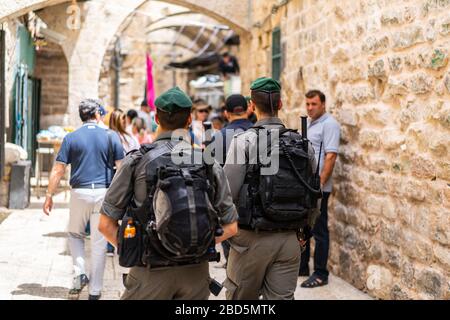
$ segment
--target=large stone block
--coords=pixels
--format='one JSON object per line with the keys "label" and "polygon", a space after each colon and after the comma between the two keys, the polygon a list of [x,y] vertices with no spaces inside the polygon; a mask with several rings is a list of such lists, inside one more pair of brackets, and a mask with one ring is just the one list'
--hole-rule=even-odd
{"label": "large stone block", "polygon": [[392,119],[392,108],[386,104],[380,103],[375,104],[371,104],[360,108],[358,108],[358,112],[359,118],[365,120],[367,123],[379,125],[384,127],[388,125],[388,124]]}
{"label": "large stone block", "polygon": [[414,75],[409,79],[408,83],[408,87],[413,93],[418,94],[423,94],[428,93],[433,89],[434,83],[434,77],[430,76],[423,72],[421,72]]}
{"label": "large stone block", "polygon": [[443,81],[444,85],[448,92],[449,94],[450,92],[450,72],[446,74]]}
{"label": "large stone block", "polygon": [[415,275],[415,270],[414,266],[410,261],[406,260],[405,260],[402,266],[401,271],[401,284],[407,288],[411,288],[415,285],[414,281]]}
{"label": "large stone block", "polygon": [[434,255],[437,260],[440,264],[441,263],[444,269],[450,270],[450,249],[447,247],[442,246],[442,245],[437,244],[435,245],[434,246]]}
{"label": "large stone block", "polygon": [[403,238],[401,242],[402,252],[411,258],[416,260],[427,264],[431,262],[433,258],[433,254],[432,245],[430,241],[423,237],[418,233],[405,230],[403,233]]}
{"label": "large stone block", "polygon": [[450,181],[450,160],[447,159],[449,158],[444,158],[443,160],[439,160],[437,163],[437,165],[436,176],[440,179],[444,180],[445,181]]}
{"label": "large stone block", "polygon": [[399,285],[397,284],[396,284],[392,287],[390,295],[390,299],[397,300],[412,300],[412,297],[408,294],[406,290]]}
{"label": "large stone block", "polygon": [[372,292],[378,297],[385,299],[389,298],[393,283],[393,277],[389,269],[379,265],[370,264],[367,269],[367,278],[366,285],[368,290]]}
{"label": "large stone block", "polygon": [[395,49],[403,49],[425,41],[424,32],[423,27],[419,25],[415,25],[413,26],[408,26],[404,28],[400,31],[394,32],[392,36],[392,47]]}
{"label": "large stone block", "polygon": [[447,8],[450,4],[450,0],[426,0],[422,5],[420,8],[420,12],[421,16],[426,17],[428,14],[433,13],[447,9]]}
{"label": "large stone block", "polygon": [[385,69],[385,64],[383,59],[380,59],[369,65],[368,74],[369,78],[384,79],[386,78],[387,74],[386,67]]}
{"label": "large stone block", "polygon": [[403,17],[402,12],[398,9],[388,9],[384,11],[383,12],[381,16],[381,23],[384,25],[397,25],[402,23],[403,21]]}
{"label": "large stone block", "polygon": [[430,268],[426,268],[418,272],[416,282],[418,291],[424,295],[424,297],[428,297],[434,299],[442,299],[444,292],[444,290],[448,289],[446,285],[445,279],[441,273],[435,269]]}
{"label": "large stone block", "polygon": [[366,228],[365,229],[369,235],[373,236],[378,233],[381,223],[381,219],[379,216],[375,215],[369,215],[367,218]]}
{"label": "large stone block", "polygon": [[441,47],[430,50],[426,50],[422,52],[418,55],[419,63],[420,66],[426,68],[434,70],[439,70],[447,66],[448,62],[448,50],[445,48]]}
{"label": "large stone block", "polygon": [[425,186],[423,182],[416,180],[410,179],[406,181],[404,181],[400,187],[404,196],[411,199],[415,201],[421,201],[425,200],[426,193],[425,190]]}
{"label": "large stone block", "polygon": [[338,113],[337,117],[341,125],[345,125],[353,127],[356,127],[358,123],[358,116],[354,109],[350,108],[343,108],[339,110],[338,109]]}
{"label": "large stone block", "polygon": [[349,249],[355,249],[356,245],[357,247],[358,239],[358,232],[355,227],[351,226],[347,226],[344,230],[344,246]]}
{"label": "large stone block", "polygon": [[389,46],[389,38],[386,35],[382,36],[374,37],[376,36],[370,36],[364,40],[362,47],[362,51],[374,54],[379,53],[386,51]]}
{"label": "large stone block", "polygon": [[439,31],[442,36],[446,36],[450,34],[450,17],[446,16],[448,17],[444,17],[440,22],[440,29]]}
{"label": "large stone block", "polygon": [[402,235],[400,227],[393,222],[389,221],[390,222],[383,221],[381,224],[381,240],[385,243],[389,245],[395,246],[399,246],[401,242],[401,237]]}
{"label": "large stone block", "polygon": [[365,210],[369,215],[382,215],[384,202],[384,198],[382,197],[372,195],[366,199]]}
{"label": "large stone block", "polygon": [[397,55],[392,56],[388,57],[389,69],[393,72],[397,72],[401,71],[402,67],[402,57]]}
{"label": "large stone block", "polygon": [[389,77],[387,82],[386,85],[385,91],[382,98],[383,101],[389,101],[389,100],[397,98],[406,96],[408,93],[408,88],[407,83],[408,82],[403,79],[399,78]]}
{"label": "large stone block", "polygon": [[437,218],[436,223],[431,228],[431,239],[436,241],[443,245],[449,246],[450,244],[450,230],[448,227],[450,224],[450,217],[447,213]]}
{"label": "large stone block", "polygon": [[368,129],[364,129],[360,131],[359,140],[361,144],[361,146],[369,148],[378,148],[380,144],[379,134],[377,131]]}
{"label": "large stone block", "polygon": [[416,155],[411,159],[411,163],[410,167],[412,175],[418,178],[427,179],[431,179],[436,177],[436,173],[435,160],[421,155]]}
{"label": "large stone block", "polygon": [[396,209],[397,215],[399,219],[403,224],[404,225],[411,228],[414,222],[414,216],[415,216],[413,207],[410,202],[406,199],[399,199],[399,200],[396,204]]}
{"label": "large stone block", "polygon": [[371,246],[372,246],[371,242],[368,237],[365,236],[364,233],[360,233],[358,239],[356,247],[356,250],[357,254],[360,258],[360,260],[365,260],[370,259],[372,258],[370,253]]}
{"label": "large stone block", "polygon": [[390,248],[392,249],[387,249],[385,252],[385,257],[387,264],[391,267],[393,271],[397,272],[401,269],[402,261],[402,256],[397,248]]}
{"label": "large stone block", "polygon": [[331,62],[336,63],[340,63],[345,62],[349,60],[351,55],[350,52],[350,48],[347,46],[339,46],[335,48],[331,48]]}
{"label": "large stone block", "polygon": [[398,130],[394,128],[388,128],[383,130],[382,134],[381,145],[387,150],[399,150],[400,146],[405,143],[405,138],[403,135],[403,133]]}

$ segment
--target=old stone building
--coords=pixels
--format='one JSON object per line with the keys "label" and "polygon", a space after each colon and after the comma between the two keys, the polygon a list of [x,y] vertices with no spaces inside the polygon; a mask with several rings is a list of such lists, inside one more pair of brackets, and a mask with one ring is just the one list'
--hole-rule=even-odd
{"label": "old stone building", "polygon": [[[450,48],[450,1],[444,0],[290,0],[206,1],[171,0],[167,2],[204,15],[228,26],[240,36],[240,46],[236,52],[241,66],[242,92],[247,95],[251,80],[261,76],[279,77],[282,82],[284,106],[281,117],[292,127],[299,128],[299,116],[304,113],[304,95],[307,90],[317,88],[327,93],[327,109],[342,125],[342,137],[338,160],[335,170],[335,183],[330,205],[331,253],[331,271],[375,297],[385,299],[450,299],[450,70],[448,64]],[[83,97],[100,95],[112,102],[111,83],[115,80],[109,67],[118,33],[134,38],[133,43],[125,44],[130,53],[125,77],[136,79],[122,86],[121,104],[136,105],[146,77],[136,66],[144,62],[146,57],[135,53],[141,48],[147,48],[142,34],[138,34],[139,22],[147,19],[134,13],[144,9],[154,1],[133,0],[119,1],[94,0],[80,2],[80,28],[73,30],[67,27],[67,7],[72,3],[60,0],[31,0],[21,1],[5,0],[0,2],[0,19],[6,32],[6,98],[8,102],[13,84],[18,18],[32,10],[54,31],[65,36],[59,48],[52,45],[49,52],[37,54],[37,74],[47,71],[39,62],[48,58],[60,71],[58,77],[41,75],[67,85],[59,89],[60,95],[43,97],[48,104],[49,115],[58,114],[62,124],[77,124],[76,104]],[[176,83],[186,87],[189,78],[180,71]],[[154,74],[165,79],[171,74],[163,69]],[[172,82],[160,80],[160,90]],[[130,28],[123,29],[128,20]],[[67,103],[63,96],[66,89]]]}

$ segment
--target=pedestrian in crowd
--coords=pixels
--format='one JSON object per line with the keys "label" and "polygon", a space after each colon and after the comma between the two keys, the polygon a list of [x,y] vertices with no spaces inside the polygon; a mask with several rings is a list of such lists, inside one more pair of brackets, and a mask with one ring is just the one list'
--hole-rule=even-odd
{"label": "pedestrian in crowd", "polygon": [[211,117],[211,121],[213,130],[216,131],[220,131],[224,126],[224,120],[219,114],[215,114],[215,115]]}
{"label": "pedestrian in crowd", "polygon": [[257,121],[257,118],[255,113],[254,104],[250,104],[251,98],[250,96],[246,96],[245,98],[247,102],[248,106],[247,112],[248,116],[248,120],[252,122],[254,125]]}
{"label": "pedestrian in crowd", "polygon": [[138,141],[140,145],[145,144],[152,143],[153,140],[151,136],[147,131],[146,129],[145,122],[142,118],[138,117],[137,117],[133,119],[132,126],[132,132],[134,136]]}
{"label": "pedestrian in crowd", "polygon": [[[215,157],[219,164],[224,165],[226,157],[232,138],[236,134],[247,130],[254,125],[248,120],[247,111],[247,101],[241,94],[236,94],[228,97],[225,103],[225,109],[226,107],[225,115],[229,122],[228,126],[222,129],[214,135],[215,151]],[[228,258],[230,247],[229,241],[222,241],[222,247],[226,261],[228,261]],[[226,269],[227,263],[224,266]]]}
{"label": "pedestrian in crowd", "polygon": [[240,67],[236,57],[227,52],[226,52],[222,54],[222,57],[219,63],[219,70],[222,75],[225,79],[227,79],[232,75],[239,75],[240,69]]}
{"label": "pedestrian in crowd", "polygon": [[126,120],[126,131],[130,134],[132,135],[132,123],[135,118],[138,117],[137,111],[133,109],[131,109],[127,111]]}
{"label": "pedestrian in crowd", "polygon": [[[251,84],[251,102],[255,107],[258,119],[255,126],[234,136],[228,152],[224,169],[239,216],[239,233],[229,240],[231,247],[228,258],[227,275],[224,285],[227,289],[226,295],[227,299],[244,299],[257,300],[261,294],[263,299],[293,299],[297,281],[300,257],[298,236],[317,210],[317,199],[321,191],[308,185],[311,191],[299,180],[299,176],[312,180],[315,165],[314,152],[311,145],[307,145],[309,158],[295,155],[304,153],[303,139],[297,132],[286,128],[278,117],[278,112],[282,107],[280,83],[271,78],[259,78]],[[280,165],[272,171],[266,172],[261,160],[271,149],[277,147],[280,152],[270,151],[272,155],[278,155]],[[261,143],[261,135],[279,137],[272,142],[270,147]],[[290,157],[286,157],[286,151],[282,147],[290,143]],[[276,163],[276,158],[270,158],[272,163]],[[314,196],[306,197],[314,190]],[[292,214],[285,216],[285,212]]]}
{"label": "pedestrian in crowd", "polygon": [[220,107],[219,112],[221,118],[223,119],[224,123],[223,127],[225,128],[228,124],[229,123],[228,120],[226,116],[226,110],[225,101],[224,104]]}
{"label": "pedestrian in crowd", "polygon": [[[119,257],[132,266],[125,282],[126,289],[121,299],[209,299],[209,279],[208,256],[203,251],[237,233],[237,214],[223,170],[216,162],[207,167],[190,162],[200,150],[191,147],[187,130],[191,121],[192,100],[180,89],[175,87],[162,94],[155,102],[157,108],[156,117],[159,125],[156,139],[153,144],[128,155],[118,172],[104,200],[99,228],[108,240],[116,245],[120,243],[124,254]],[[223,235],[211,234],[209,213],[222,224]],[[139,243],[139,235],[142,231],[150,235],[141,253],[132,243]],[[172,154],[181,154],[188,160],[181,165],[172,161]],[[206,200],[206,196],[215,209],[207,214],[208,207],[200,204]],[[150,229],[138,226],[160,225],[160,221],[164,221],[159,229]],[[168,251],[175,241],[177,254]],[[210,193],[204,192],[207,185],[214,186]],[[203,232],[211,236],[208,240],[201,236]],[[169,183],[165,178],[172,179],[173,183]],[[123,220],[119,229],[118,220]],[[175,209],[180,214],[172,214]],[[199,256],[192,252],[202,252]],[[191,181],[187,184],[182,180]]]}
{"label": "pedestrian in crowd", "polygon": [[193,120],[190,127],[190,132],[193,145],[199,148],[205,148],[205,140],[206,138],[205,133],[209,128],[206,126],[209,124],[208,120],[210,113],[212,109],[210,105],[206,101],[202,99],[198,99],[194,101],[193,106],[192,115],[193,113]]}
{"label": "pedestrian in crowd", "polygon": [[[320,90],[311,90],[306,93],[306,109],[309,117],[308,130],[308,138],[312,143],[314,147],[316,159],[320,159],[320,181],[323,193],[320,211],[320,215],[312,231],[315,240],[314,261],[314,273],[305,281],[300,285],[305,288],[312,288],[328,284],[328,274],[327,265],[329,250],[328,209],[328,202],[332,188],[332,173],[337,158],[340,136],[340,125],[330,114],[326,112],[326,96]],[[310,243],[308,239],[306,247],[301,256],[301,263],[299,271],[299,276],[309,276]]]}
{"label": "pedestrian in crowd", "polygon": [[109,128],[117,133],[119,137],[123,147],[125,154],[132,150],[139,149],[140,146],[138,141],[133,135],[128,133],[125,128],[126,124],[126,116],[121,109],[113,111],[110,117]]}
{"label": "pedestrian in crowd", "polygon": [[104,106],[100,105],[99,110],[99,114],[100,116],[97,122],[98,126],[104,129],[108,129],[107,123],[109,123],[109,119],[105,122],[106,117],[108,114],[108,113]]}
{"label": "pedestrian in crowd", "polygon": [[236,134],[247,130],[254,125],[248,120],[247,105],[247,101],[243,96],[239,94],[235,94],[228,97],[225,104],[225,115],[228,120],[228,125],[219,132],[215,134],[214,138],[215,142],[220,142],[220,145],[216,145],[216,150],[215,155],[216,159],[222,166],[225,162],[226,157],[232,138]]}
{"label": "pedestrian in crowd", "polygon": [[140,110],[137,111],[138,117],[144,120],[145,126],[145,130],[148,132],[146,133],[151,133],[152,131],[152,124],[151,109],[147,102],[147,100],[143,100],[141,103]]}
{"label": "pedestrian in crowd", "polygon": [[236,57],[232,55],[227,52],[222,55],[222,58],[219,63],[219,70],[222,75],[223,79],[223,87],[224,97],[228,97],[229,95],[234,94],[240,93],[241,87],[241,80],[239,75],[240,69],[238,61]]}
{"label": "pedestrian in crowd", "polygon": [[[102,128],[97,124],[100,119],[99,109],[102,104],[100,100],[86,99],[79,104],[79,114],[83,123],[82,127],[66,136],[63,141],[50,176],[46,198],[43,208],[44,213],[49,215],[53,207],[53,196],[64,173],[67,165],[71,164],[71,180],[70,215],[68,229],[68,242],[73,261],[73,266],[75,275],[73,285],[70,294],[79,294],[84,287],[89,283],[89,300],[96,300],[100,298],[103,285],[103,278],[106,257],[105,253],[107,244],[106,240],[98,230],[100,206],[113,177],[113,162],[118,168],[124,156],[123,149],[118,136],[109,131]],[[91,266],[90,275],[88,278],[85,263],[85,231],[86,225],[89,220],[91,225]]]}

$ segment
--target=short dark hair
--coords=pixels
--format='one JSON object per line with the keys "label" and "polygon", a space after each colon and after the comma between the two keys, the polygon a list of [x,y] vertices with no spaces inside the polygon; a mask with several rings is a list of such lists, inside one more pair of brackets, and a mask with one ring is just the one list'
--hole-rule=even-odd
{"label": "short dark hair", "polygon": [[[281,95],[280,92],[271,92],[271,93],[259,91],[252,91],[251,94],[251,99],[255,104],[257,109],[261,112],[268,115],[272,116],[276,116],[278,113],[278,105],[281,99]],[[270,104],[270,96],[271,94],[272,106]]]}
{"label": "short dark hair", "polygon": [[324,93],[319,90],[309,90],[305,95],[306,98],[310,99],[316,97],[314,96],[319,96],[321,102],[324,103],[326,102],[326,97]]}
{"label": "short dark hair", "polygon": [[102,105],[102,104],[101,100],[97,99],[85,99],[80,102],[79,107],[79,113],[80,119],[84,122],[94,119],[96,114],[99,110]]}
{"label": "short dark hair", "polygon": [[147,100],[144,99],[141,103],[141,107],[148,107],[148,103]]}
{"label": "short dark hair", "polygon": [[204,99],[200,98],[193,100],[193,104],[196,105],[208,105],[208,104]]}
{"label": "short dark hair", "polygon": [[185,127],[191,112],[191,108],[184,108],[180,110],[175,112],[167,112],[157,109],[156,113],[158,117],[160,125],[166,130],[172,130],[181,129]]}
{"label": "short dark hair", "polygon": [[138,116],[138,114],[136,110],[132,109],[130,109],[129,111],[128,109],[126,116],[127,114],[127,116],[131,121]]}
{"label": "short dark hair", "polygon": [[222,57],[229,57],[230,56],[229,52],[224,52],[222,55]]}

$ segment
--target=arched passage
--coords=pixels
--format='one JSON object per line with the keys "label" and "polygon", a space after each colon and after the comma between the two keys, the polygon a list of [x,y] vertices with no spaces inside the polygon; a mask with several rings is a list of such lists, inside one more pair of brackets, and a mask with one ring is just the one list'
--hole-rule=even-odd
{"label": "arched passage", "polygon": [[[225,6],[221,0],[164,0],[164,2],[170,3],[182,6],[197,12],[201,12],[219,21],[228,25],[240,33],[247,32],[249,27],[248,6],[248,1],[229,1]],[[12,18],[17,17],[31,11],[38,10],[47,7],[70,1],[71,0],[23,0],[19,1],[13,0],[3,0],[0,4],[0,23],[7,18]],[[112,5],[117,4],[126,7],[133,7],[135,1],[131,0],[123,0],[119,1],[109,1]],[[104,2],[104,0],[97,0],[98,3]],[[142,0],[140,5],[148,0]],[[239,10],[236,10],[238,6]]]}
{"label": "arched passage", "polygon": [[[86,97],[98,97],[98,83],[103,59],[108,46],[115,35],[120,29],[124,21],[136,10],[149,0],[124,0],[120,1],[98,0],[78,3],[82,9],[82,22],[80,30],[73,31],[68,29],[64,19],[59,19],[58,24],[48,26],[68,38],[61,45],[66,55],[69,65],[69,83],[68,122],[63,125],[75,125],[79,123],[77,107],[80,100]],[[189,9],[212,17],[218,21],[228,25],[241,35],[247,33],[248,27],[248,20],[246,6],[249,4],[245,1],[230,1],[228,5],[224,6],[222,1],[216,0],[171,0],[166,2],[183,6]],[[0,6],[0,21],[17,16],[31,10],[35,10],[67,2],[62,0],[27,0],[19,2],[12,0],[4,0]],[[57,10],[59,15],[64,14],[66,9],[65,4],[54,8],[47,8],[46,11]]]}

